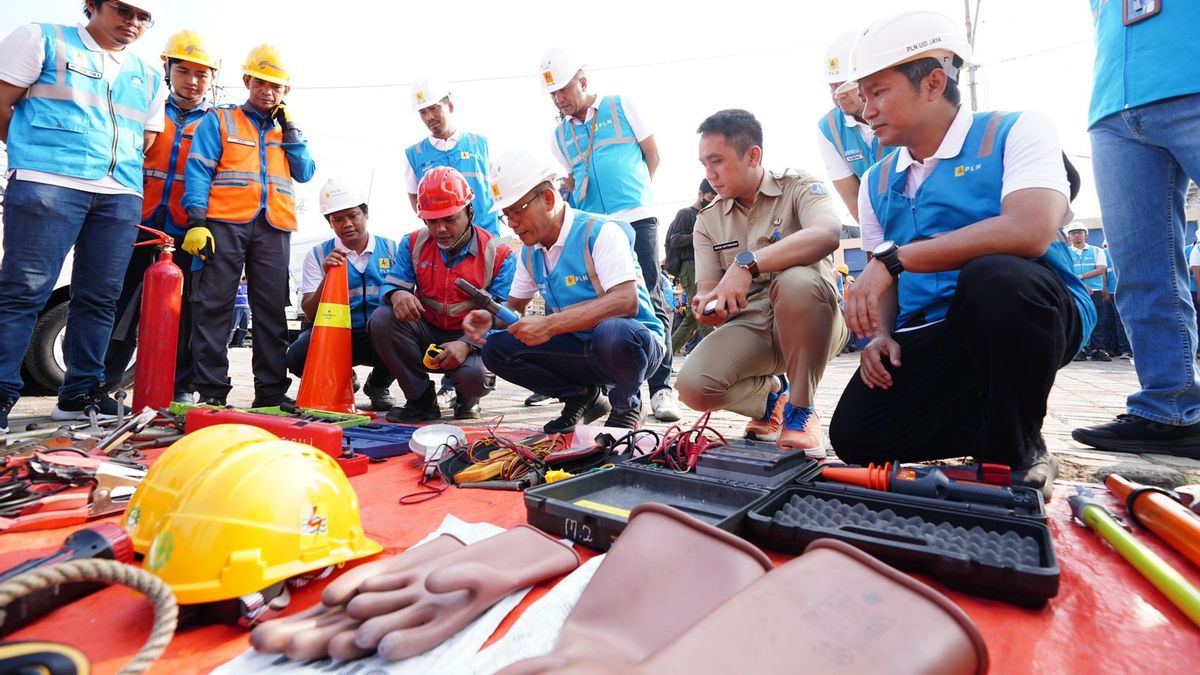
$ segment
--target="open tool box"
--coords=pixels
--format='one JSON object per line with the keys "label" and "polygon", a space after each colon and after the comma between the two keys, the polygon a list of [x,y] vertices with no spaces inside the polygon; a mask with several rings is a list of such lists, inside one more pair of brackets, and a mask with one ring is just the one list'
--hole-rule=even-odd
{"label": "open tool box", "polygon": [[923,498],[821,483],[796,484],[760,499],[745,516],[751,540],[773,550],[799,555],[811,541],[827,536],[845,541],[899,568],[927,574],[956,589],[1025,606],[1039,607],[1058,592],[1059,570],[1048,525],[1037,518],[997,514]]}
{"label": "open tool box", "polygon": [[346,427],[342,429],[343,445],[354,455],[364,455],[374,460],[379,460],[410,453],[409,442],[418,427],[412,425],[372,423]]}
{"label": "open tool box", "polygon": [[1030,494],[1033,498],[1028,500],[1032,508],[1012,507],[965,501],[959,501],[886,492],[822,479],[819,470],[800,477],[794,482],[801,483],[810,483],[825,490],[852,495],[875,497],[884,496],[911,504],[956,510],[984,515],[1027,518],[1045,522],[1047,516],[1040,492],[1028,487],[1011,486],[1011,490]]}

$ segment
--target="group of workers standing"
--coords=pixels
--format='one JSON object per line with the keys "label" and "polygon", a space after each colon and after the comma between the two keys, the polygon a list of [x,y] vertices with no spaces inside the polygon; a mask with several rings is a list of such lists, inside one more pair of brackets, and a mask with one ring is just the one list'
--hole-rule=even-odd
{"label": "group of workers standing", "polygon": [[[690,352],[672,388],[671,324],[661,284],[651,182],[661,160],[653,133],[632,99],[591,89],[585,67],[562,48],[546,51],[537,74],[560,117],[552,132],[552,160],[522,147],[491,158],[486,136],[457,129],[451,91],[426,77],[412,87],[411,104],[430,132],[403,155],[407,194],[425,227],[394,241],[368,232],[369,206],[351,185],[333,177],[320,190],[319,207],[335,236],[307,254],[301,286],[305,314],[314,314],[329,267],[347,266],[354,362],[374,368],[363,387],[373,406],[394,421],[421,422],[442,417],[435,372],[455,388],[454,418],[475,418],[497,376],[564,404],[544,430],[564,433],[605,416],[606,426],[636,428],[646,415],[640,388],[648,382],[651,413],[665,422],[680,419],[676,396],[694,411],[729,410],[748,417],[745,436],[820,458],[826,452],[814,396],[827,363],[855,333],[864,343],[859,369],[832,414],[829,440],[847,462],[968,456],[1011,466],[1015,482],[1048,491],[1058,468],[1040,433],[1055,373],[1082,349],[1097,322],[1096,306],[1063,237],[1077,183],[1048,118],[1033,112],[972,112],[960,104],[959,78],[973,54],[957,24],[933,12],[907,12],[835,39],[826,61],[834,108],[817,122],[829,179],[861,228],[870,262],[844,294],[830,256],[838,248],[842,220],[822,181],[803,170],[765,168],[762,125],[745,109],[718,110],[700,122],[698,154],[706,174],[688,230],[692,255],[677,262],[695,323],[711,332]],[[177,260],[188,272],[176,381],[178,398],[222,405],[229,392],[227,347],[238,283],[245,269],[254,319],[253,364],[256,407],[287,401],[288,372],[302,373],[310,335],[287,345],[289,235],[297,228],[294,182],[310,181],[316,167],[285,100],[291,79],[277,49],[260,44],[242,64],[245,104],[214,106],[206,95],[220,63],[194,31],[176,32],[162,53],[166,77],[124,49],[153,24],[154,0],[84,0],[85,26],[37,24],[20,28],[0,44],[0,135],[8,143],[10,175],[0,289],[0,427],[20,392],[19,363],[70,245],[88,265],[76,265],[66,342],[68,370],[54,415],[58,420],[118,410],[109,392],[133,349],[140,278],[152,256],[130,253],[138,221],[183,240]],[[1180,166],[1195,173],[1195,148],[1180,133],[1145,150],[1146,118],[1194,125],[1199,76],[1155,78],[1126,92],[1113,90],[1179,22],[1195,25],[1200,11],[1180,2],[1147,20],[1122,16],[1120,4],[1093,0],[1100,49],[1092,119],[1098,180],[1113,264],[1122,276],[1118,304],[1138,354],[1165,354],[1174,369],[1138,358],[1142,388],[1116,423],[1076,432],[1078,440],[1111,449],[1135,443],[1200,445],[1200,387],[1195,375],[1196,331],[1192,305],[1182,261]],[[512,310],[508,321],[480,308],[460,279]],[[1113,173],[1130,182],[1175,181],[1167,198],[1112,182]],[[513,251],[499,237],[504,222],[523,244]],[[394,378],[405,395],[397,407],[388,390]],[[546,314],[524,314],[539,294]],[[1172,270],[1175,284],[1161,284],[1162,270]]]}

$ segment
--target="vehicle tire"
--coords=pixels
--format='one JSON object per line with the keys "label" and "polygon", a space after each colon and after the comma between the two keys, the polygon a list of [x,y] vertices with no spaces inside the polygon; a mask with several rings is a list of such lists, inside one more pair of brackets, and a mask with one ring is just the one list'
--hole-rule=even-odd
{"label": "vehicle tire", "polygon": [[[51,393],[57,393],[63,382],[65,375],[65,363],[63,359],[61,346],[67,324],[68,302],[64,301],[44,311],[38,318],[35,324],[29,348],[23,362],[24,368],[33,383]],[[132,360],[118,386],[124,388],[131,386],[133,379],[135,361]]]}

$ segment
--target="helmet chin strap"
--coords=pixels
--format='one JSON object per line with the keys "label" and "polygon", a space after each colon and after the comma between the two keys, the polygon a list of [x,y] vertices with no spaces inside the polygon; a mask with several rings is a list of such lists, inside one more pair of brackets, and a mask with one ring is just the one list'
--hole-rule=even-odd
{"label": "helmet chin strap", "polygon": [[455,251],[458,247],[471,232],[473,227],[469,222],[468,225],[458,239],[450,245],[442,247],[439,243],[438,246],[441,250],[450,251]]}

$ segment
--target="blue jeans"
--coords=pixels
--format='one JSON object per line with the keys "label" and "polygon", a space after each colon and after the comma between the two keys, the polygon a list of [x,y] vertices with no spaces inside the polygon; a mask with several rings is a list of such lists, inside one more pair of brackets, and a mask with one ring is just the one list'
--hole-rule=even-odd
{"label": "blue jeans", "polygon": [[1136,358],[1135,363],[1141,389],[1127,398],[1128,413],[1162,423],[1186,426],[1200,421],[1200,381],[1196,370],[1197,334],[1196,311],[1189,291],[1184,208],[1188,176],[1200,179],[1200,95],[1189,95],[1155,102],[1113,114],[1099,121],[1090,129],[1095,176],[1110,253],[1120,276],[1116,302]]}
{"label": "blue jeans", "polygon": [[99,387],[104,376],[104,358],[112,331],[116,303],[137,232],[134,226],[140,221],[142,197],[134,195],[105,195],[14,179],[8,186],[4,205],[4,254],[0,269],[0,396],[16,401],[23,386],[19,371],[30,341],[34,324],[54,288],[68,251],[75,246],[70,299],[63,351],[68,371],[58,397],[65,400]]}
{"label": "blue jeans", "polygon": [[593,331],[592,340],[584,340],[573,334],[557,335],[541,345],[527,346],[505,331],[491,334],[481,352],[485,366],[500,378],[540,394],[562,399],[583,395],[591,386],[611,386],[608,396],[613,408],[621,411],[641,407],[640,386],[661,361],[666,349],[641,322],[626,318],[610,318],[600,322]]}
{"label": "blue jeans", "polygon": [[[667,309],[665,297],[661,287],[656,218],[647,218],[630,223],[635,235],[634,252],[648,290],[655,315],[663,323],[669,340],[671,333],[671,324],[670,313]],[[657,368],[650,373],[648,383],[651,394],[671,388],[670,379],[672,372],[672,350],[668,350]]]}

